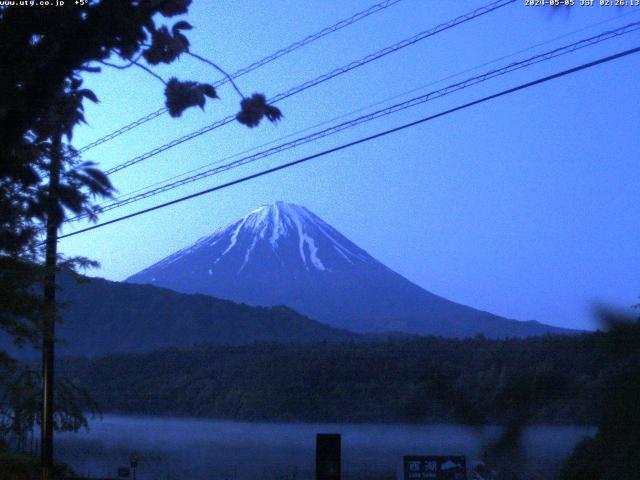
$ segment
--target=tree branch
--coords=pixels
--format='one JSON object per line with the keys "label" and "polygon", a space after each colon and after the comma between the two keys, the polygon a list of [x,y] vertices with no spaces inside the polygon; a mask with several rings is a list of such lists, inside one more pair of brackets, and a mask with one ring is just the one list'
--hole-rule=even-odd
{"label": "tree branch", "polygon": [[114,64],[104,61],[98,61],[107,66],[118,69],[123,70],[129,68],[134,65],[142,69],[162,82],[166,87],[167,82],[160,76],[154,72],[149,68],[139,62],[141,55],[140,53],[137,58],[133,59],[123,56],[117,52],[113,51],[122,58],[129,61],[129,65],[118,65]]}
{"label": "tree branch", "polygon": [[218,71],[224,75],[242,99],[246,98],[240,90],[236,83],[234,81],[232,77],[223,69],[213,62],[199,55],[187,50],[185,53],[213,67]]}

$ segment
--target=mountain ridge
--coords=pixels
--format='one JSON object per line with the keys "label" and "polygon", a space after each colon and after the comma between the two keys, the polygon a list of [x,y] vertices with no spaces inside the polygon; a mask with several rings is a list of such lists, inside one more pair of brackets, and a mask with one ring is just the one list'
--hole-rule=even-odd
{"label": "mountain ridge", "polygon": [[[56,326],[57,354],[92,357],[117,353],[143,353],[165,348],[180,348],[203,344],[239,346],[261,341],[302,344],[326,341],[334,342],[357,341],[361,340],[359,335],[327,326],[306,317],[285,306],[259,307],[244,305],[200,294],[186,294],[150,285],[127,284],[93,277],[81,277],[79,284],[70,273],[62,273],[58,278],[58,298],[61,320]],[[0,335],[0,348],[19,358],[30,358],[35,352],[30,349],[20,350],[11,345],[9,337]]]}
{"label": "mountain ridge", "polygon": [[252,305],[286,305],[303,314],[333,327],[362,333],[369,332],[399,331],[410,334],[463,337],[481,334],[494,338],[572,332],[533,321],[521,322],[469,307],[438,296],[415,284],[380,262],[305,207],[279,201],[254,210],[240,219],[201,238],[195,243],[170,255],[126,279],[127,283],[147,283],[186,293],[200,293]]}

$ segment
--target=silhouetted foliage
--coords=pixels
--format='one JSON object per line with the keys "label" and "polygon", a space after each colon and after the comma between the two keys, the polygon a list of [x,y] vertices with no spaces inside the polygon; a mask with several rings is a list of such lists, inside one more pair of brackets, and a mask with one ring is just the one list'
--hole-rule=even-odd
{"label": "silhouetted foliage", "polygon": [[198,106],[203,109],[206,102],[205,97],[214,98],[218,98],[215,88],[212,85],[189,81],[185,82],[179,82],[176,78],[172,78],[167,84],[165,91],[167,100],[166,105],[171,116],[178,117],[188,108],[192,106]]}
{"label": "silhouetted foliage", "polygon": [[[94,219],[98,208],[93,202],[94,197],[110,197],[113,188],[108,178],[91,162],[82,160],[70,145],[62,145],[62,159],[59,183],[54,201],[50,195],[47,179],[51,163],[54,134],[64,134],[70,139],[75,126],[84,121],[83,99],[96,100],[92,92],[82,88],[82,81],[75,76],[63,82],[63,87],[50,107],[42,110],[34,117],[30,132],[22,139],[18,151],[28,165],[28,181],[20,181],[10,177],[0,178],[0,204],[3,215],[0,219],[3,234],[0,238],[0,284],[3,298],[0,302],[0,329],[14,337],[14,342],[21,347],[28,339],[33,345],[37,342],[44,312],[38,285],[42,283],[44,276],[43,268],[38,265],[37,241],[49,217],[58,224],[64,220],[67,211],[76,214],[85,214]],[[90,264],[85,258],[70,261],[67,266]]]}
{"label": "silhouetted foliage", "polygon": [[239,122],[251,128],[257,126],[264,117],[265,117],[272,122],[276,122],[282,118],[282,113],[278,108],[268,104],[264,95],[260,94],[254,94],[249,98],[244,98],[241,102],[241,112],[238,113],[236,117]]}
{"label": "silhouetted foliage", "polygon": [[605,325],[611,330],[609,334],[612,340],[609,346],[613,362],[617,365],[616,369],[609,372],[602,382],[602,392],[604,396],[603,414],[598,426],[598,434],[593,438],[586,439],[578,445],[565,464],[563,474],[563,480],[580,480],[584,479],[603,480],[636,480],[640,472],[640,363],[636,354],[640,351],[640,321],[623,317],[603,311],[601,317]]}
{"label": "silhouetted foliage", "polygon": [[[163,19],[186,13],[192,0],[95,0],[83,6],[70,2],[55,8],[0,7],[0,257],[0,280],[6,288],[3,292],[7,300],[0,306],[6,309],[0,313],[0,329],[17,335],[16,316],[25,312],[26,284],[27,277],[18,265],[21,278],[12,279],[14,262],[39,262],[38,246],[48,214],[58,223],[64,220],[67,212],[77,215],[86,214],[95,221],[100,210],[93,199],[112,195],[113,186],[95,163],[82,159],[71,145],[63,143],[61,180],[54,209],[49,208],[48,181],[53,138],[63,133],[70,143],[76,125],[85,122],[83,100],[98,101],[95,94],[82,86],[82,72],[100,73],[102,64],[119,68],[140,67],[159,78],[151,69],[141,64],[141,59],[151,66],[170,63],[189,50],[189,42],[184,33],[193,27],[183,19],[167,26],[160,23]],[[191,106],[203,107],[207,98],[218,98],[213,85],[171,78],[165,89],[166,105],[174,118]],[[275,121],[274,109],[265,103],[260,114]],[[38,312],[34,304],[26,319],[34,322]],[[128,62],[125,66],[107,63],[112,57]]]}
{"label": "silhouetted foliage", "polygon": [[[35,480],[41,478],[41,473],[39,459],[34,456],[9,452],[4,452],[0,451],[0,480]],[[53,469],[50,480],[67,480],[78,477],[71,468],[64,464],[56,464]]]}
{"label": "silhouetted foliage", "polygon": [[[171,31],[165,26],[153,30],[151,33],[152,42],[150,47],[145,50],[142,55],[147,62],[151,65],[156,65],[162,63],[169,63],[178,58],[180,55],[188,50],[190,44],[186,36],[179,31],[182,30],[189,30],[193,28],[188,22],[182,21],[177,23],[172,27]],[[166,93],[168,100],[170,94]]]}
{"label": "silhouetted foliage", "polygon": [[[83,101],[98,102],[97,96],[90,90],[82,87],[82,72],[100,73],[101,64],[119,68],[140,67],[160,79],[152,70],[138,62],[142,58],[150,65],[171,63],[189,49],[189,42],[183,32],[192,28],[186,21],[178,21],[171,26],[156,24],[163,19],[186,13],[192,0],[95,0],[83,6],[68,2],[55,8],[30,8],[20,5],[0,7],[0,285],[2,292],[0,303],[0,330],[10,335],[19,347],[28,342],[36,344],[42,325],[43,312],[38,285],[45,276],[37,265],[41,260],[40,242],[47,222],[58,229],[69,212],[75,215],[87,214],[94,221],[100,208],[93,201],[98,197],[110,197],[114,189],[109,180],[93,162],[84,160],[70,144],[75,126],[85,122]],[[206,98],[216,98],[216,92],[210,84],[172,80],[165,91],[167,105],[172,116],[179,116],[187,107],[204,105]],[[56,428],[75,427],[79,412],[67,412],[71,416],[59,418]],[[66,262],[66,268],[91,265],[87,259],[79,258]],[[0,366],[12,367],[8,354],[0,353]],[[60,183],[52,188],[49,181],[59,169]],[[123,66],[106,62],[112,57],[129,62]],[[61,157],[60,168],[55,167],[54,158]],[[59,394],[64,394],[66,386],[59,385]],[[61,142],[64,134],[68,143]]]}
{"label": "silhouetted foliage", "polygon": [[[505,425],[540,423],[569,423],[594,424],[601,418],[605,398],[603,384],[610,375],[632,362],[638,362],[640,352],[629,352],[621,357],[614,357],[610,347],[613,340],[610,334],[596,333],[576,336],[553,336],[505,340],[428,338],[377,343],[321,343],[307,346],[264,344],[237,347],[205,346],[197,348],[165,350],[147,354],[110,355],[93,360],[67,359],[62,366],[64,371],[95,396],[105,411],[154,414],[172,414],[255,420],[363,422],[448,422],[476,424],[497,423]],[[124,391],[117,385],[128,385]]]}
{"label": "silhouetted foliage", "polygon": [[[28,443],[33,442],[34,428],[40,424],[40,418],[42,396],[40,391],[41,381],[40,374],[29,365],[20,365],[13,363],[6,366],[0,370],[0,444],[7,445],[18,451],[26,452]],[[88,393],[67,379],[61,378],[56,381],[56,396],[54,416],[54,428],[59,431],[77,431],[82,428],[88,428],[88,422],[85,413],[95,416],[100,413],[97,405]]]}
{"label": "silhouetted foliage", "polygon": [[[0,254],[12,255],[23,254],[31,247],[31,253],[42,225],[32,220],[42,220],[44,191],[43,187],[47,178],[52,134],[61,131],[71,140],[74,127],[84,121],[83,100],[98,101],[94,93],[81,87],[80,72],[100,72],[96,64],[114,56],[130,60],[140,52],[152,56],[155,51],[164,52],[158,62],[169,63],[181,53],[178,44],[189,45],[181,31],[190,27],[186,22],[177,22],[169,31],[166,26],[156,26],[157,13],[167,17],[186,12],[191,1],[162,0],[124,1],[98,1],[82,6],[69,4],[55,8],[3,7],[0,11],[0,229]],[[82,161],[68,144],[65,148],[65,166],[61,191],[61,206],[76,213],[89,205],[89,196],[109,194],[111,186],[94,164]],[[83,187],[89,195],[81,194]]]}
{"label": "silhouetted foliage", "polygon": [[[0,256],[0,302],[0,329],[9,334],[13,341],[18,347],[22,347],[26,344],[34,345],[39,338],[37,321],[41,312],[41,302],[39,297],[33,289],[33,285],[41,280],[42,273],[41,268],[32,263],[8,256]],[[7,362],[8,357],[0,351],[0,367]]]}
{"label": "silhouetted foliage", "polygon": [[[158,14],[169,16],[185,12],[190,2],[167,0],[123,0],[118,2],[104,1],[93,2],[85,6],[67,5],[56,8],[39,9],[6,7],[0,10],[0,57],[2,61],[2,74],[0,78],[0,146],[0,156],[4,159],[0,168],[0,178],[8,175],[15,176],[30,165],[16,157],[15,149],[26,135],[33,129],[36,122],[56,101],[66,82],[82,71],[100,71],[92,63],[103,61],[114,55],[130,60],[140,51],[166,50],[167,37],[158,32],[165,32],[166,26],[157,27],[153,18]],[[183,26],[178,22],[171,38],[174,43],[183,37],[176,35]],[[167,63],[175,58],[166,56],[161,59]]]}

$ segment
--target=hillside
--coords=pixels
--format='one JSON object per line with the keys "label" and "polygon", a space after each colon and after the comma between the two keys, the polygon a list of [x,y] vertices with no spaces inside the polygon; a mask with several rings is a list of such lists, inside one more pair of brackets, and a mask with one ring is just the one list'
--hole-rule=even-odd
{"label": "hillside", "polygon": [[188,295],[153,286],[119,283],[97,278],[86,278],[86,282],[78,283],[66,274],[60,277],[59,301],[66,306],[61,310],[62,322],[57,325],[57,336],[61,341],[57,348],[57,355],[74,355],[93,356],[118,352],[146,352],[163,348],[192,346],[204,343],[224,345],[239,345],[261,341],[304,343],[323,341],[343,341],[357,338],[356,334],[328,327],[299,314],[286,307],[253,307],[202,295]]}

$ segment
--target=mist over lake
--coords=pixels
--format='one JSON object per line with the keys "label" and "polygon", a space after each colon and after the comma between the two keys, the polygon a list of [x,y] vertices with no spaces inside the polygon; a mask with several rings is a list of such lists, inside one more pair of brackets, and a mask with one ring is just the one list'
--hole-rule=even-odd
{"label": "mist over lake", "polygon": [[[342,466],[345,478],[395,478],[400,472],[402,456],[410,454],[438,455],[459,454],[466,456],[468,465],[482,456],[483,446],[498,434],[498,427],[488,427],[480,430],[454,425],[317,424],[305,423],[250,423],[186,418],[107,415],[91,422],[89,431],[76,434],[58,434],[56,458],[70,464],[78,474],[96,477],[115,477],[119,466],[128,466],[129,455],[135,452],[141,457],[136,477],[140,480],[180,479],[203,480],[229,479],[240,480],[256,478],[273,479],[296,478],[313,478],[315,461],[315,433],[342,433]],[[546,479],[554,478],[560,463],[581,438],[595,433],[595,428],[580,426],[536,426],[528,429],[524,436],[524,452],[527,458],[526,470]]]}

